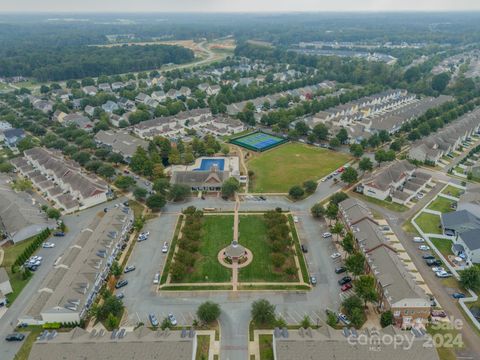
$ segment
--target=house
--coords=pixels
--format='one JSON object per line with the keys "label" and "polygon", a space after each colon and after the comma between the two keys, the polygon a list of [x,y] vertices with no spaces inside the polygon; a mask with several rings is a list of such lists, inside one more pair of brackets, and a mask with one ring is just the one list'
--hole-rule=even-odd
{"label": "house", "polygon": [[109,83],[102,83],[98,85],[98,90],[99,90],[106,92],[110,92],[112,89]]}
{"label": "house", "polygon": [[6,271],[4,267],[0,267],[0,294],[7,295],[13,292],[13,290],[10,282],[9,279],[8,273]]}
{"label": "house", "polygon": [[190,88],[183,86],[178,90],[177,97],[182,96],[187,97],[191,95],[191,91]]}
{"label": "house", "polygon": [[77,234],[72,243],[57,261],[52,269],[47,273],[40,286],[38,291],[30,300],[24,309],[24,313],[20,315],[19,320],[28,324],[35,325],[58,322],[60,323],[77,322],[84,318],[93,304],[98,293],[108,276],[112,262],[120,251],[120,246],[123,241],[128,238],[133,221],[133,212],[127,208],[119,207],[112,207],[107,213],[103,212],[88,224],[85,229]]}
{"label": "house", "polygon": [[3,140],[6,146],[10,148],[11,149],[15,149],[19,141],[26,137],[26,133],[23,129],[11,128],[13,129],[8,129],[3,131]]}
{"label": "house", "polygon": [[96,95],[98,91],[96,87],[94,86],[86,86],[82,88],[82,90],[85,94],[90,96],[94,96]]}
{"label": "house", "polygon": [[462,210],[467,210],[476,217],[480,219],[480,185],[472,184],[471,183],[467,185],[466,191],[460,196],[457,206],[457,211]]}
{"label": "house", "polygon": [[210,85],[212,86],[208,86],[208,88],[206,90],[207,95],[212,96],[216,95],[220,92],[221,88],[219,85]]}
{"label": "house", "polygon": [[127,111],[133,111],[135,108],[135,102],[134,102],[131,100],[124,98],[120,98],[117,103],[119,106],[121,108]]}
{"label": "house", "polygon": [[470,230],[480,229],[480,218],[475,216],[467,210],[459,210],[454,212],[444,213],[441,216],[441,223],[443,230],[446,235],[454,236],[463,232]]}
{"label": "house", "polygon": [[379,228],[379,225],[373,217],[365,204],[355,199],[350,198],[343,201],[339,204],[340,217],[347,229],[354,234],[356,248],[366,256],[365,272],[371,274],[376,279],[376,288],[379,298],[376,305],[381,312],[389,310],[393,313],[396,327],[407,328],[425,325],[428,321],[431,305],[428,297],[424,290],[418,286],[414,278],[405,267],[395,248],[391,246]]}
{"label": "house", "polygon": [[468,266],[470,262],[478,264],[480,263],[480,226],[478,228],[467,230],[457,234],[456,238],[452,246],[452,251],[455,255],[460,256],[464,255]]}
{"label": "house", "polygon": [[111,113],[109,117],[110,121],[111,124],[115,127],[120,127],[120,122],[123,120],[127,122],[128,125],[128,120],[126,120],[124,116],[122,116],[115,114]]}
{"label": "house", "polygon": [[88,115],[92,117],[94,116],[95,111],[95,107],[88,105],[84,108],[84,112]]}
{"label": "house", "polygon": [[176,99],[177,97],[177,90],[173,88],[171,89],[166,93],[166,97],[169,99]]}
{"label": "house", "polygon": [[217,192],[221,191],[222,185],[230,176],[230,172],[228,171],[219,170],[217,166],[212,166],[209,170],[177,171],[173,172],[170,183],[175,184],[179,184],[187,186],[193,191],[213,192]]}
{"label": "house", "polygon": [[93,123],[92,122],[89,118],[78,113],[72,113],[63,117],[63,125],[68,127],[69,126],[75,126],[86,131],[92,131],[93,127]]}
{"label": "house", "polygon": [[151,95],[152,99],[158,101],[158,102],[162,102],[166,100],[167,99],[166,95],[164,91],[154,91]]}
{"label": "house", "polygon": [[[404,332],[391,326],[381,329],[370,329],[356,330],[352,328],[345,327],[341,330],[334,329],[325,324],[316,329],[282,330],[278,329],[274,331],[272,344],[274,360],[285,360],[302,359],[307,360],[320,359],[331,360],[335,359],[366,360],[404,360],[408,359],[439,360],[439,356],[434,346],[428,346],[431,338],[424,336],[418,331],[419,336]],[[394,339],[400,343],[406,345],[395,345]],[[382,339],[389,339],[383,342]]]}
{"label": "house", "polygon": [[119,106],[114,102],[110,100],[109,100],[104,104],[103,103],[102,108],[105,112],[109,113],[113,113],[114,111],[119,109]]}
{"label": "house", "polygon": [[405,159],[400,161],[395,161],[382,167],[374,172],[371,176],[364,180],[359,188],[363,194],[381,200],[385,200],[388,198],[397,203],[404,204],[408,202],[427,186],[431,181],[431,176],[423,172],[418,171],[415,166],[411,164]]}
{"label": "house", "polygon": [[116,82],[112,83],[111,87],[113,91],[117,91],[123,89],[126,85],[122,82]]}
{"label": "house", "polygon": [[46,114],[51,112],[53,109],[53,105],[55,104],[51,101],[49,100],[45,100],[37,99],[32,102],[32,106],[36,109],[41,111]]}
{"label": "house", "polygon": [[135,153],[138,147],[148,150],[148,142],[144,140],[137,138],[133,136],[127,131],[117,131],[111,130],[107,131],[101,130],[95,136],[95,141],[98,145],[103,146],[107,148],[116,153],[121,154],[128,164]]}
{"label": "house", "polygon": [[0,132],[2,132],[9,129],[12,129],[12,127],[10,123],[6,121],[0,121]]}
{"label": "house", "polygon": [[135,102],[140,103],[146,103],[144,102],[150,98],[150,96],[144,93],[139,93],[135,98]]}

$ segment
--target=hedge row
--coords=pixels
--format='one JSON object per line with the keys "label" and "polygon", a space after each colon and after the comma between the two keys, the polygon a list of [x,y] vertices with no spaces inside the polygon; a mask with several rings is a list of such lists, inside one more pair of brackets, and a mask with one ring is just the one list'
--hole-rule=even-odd
{"label": "hedge row", "polygon": [[32,255],[42,244],[46,239],[50,236],[51,230],[47,228],[37,235],[30,245],[17,257],[12,267],[12,273],[15,273],[18,267],[23,265]]}

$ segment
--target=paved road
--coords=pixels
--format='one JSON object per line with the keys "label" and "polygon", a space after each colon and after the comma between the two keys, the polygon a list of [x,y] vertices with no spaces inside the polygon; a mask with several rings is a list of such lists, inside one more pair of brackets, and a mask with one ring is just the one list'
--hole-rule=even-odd
{"label": "paved road", "polygon": [[43,257],[42,264],[34,274],[32,278],[5,314],[0,320],[0,360],[6,360],[13,359],[21,344],[22,343],[9,343],[4,340],[5,336],[13,330],[18,321],[18,318],[25,310],[30,301],[36,294],[43,280],[51,269],[56,259],[63,254],[73,241],[78,233],[87,226],[98,212],[103,210],[103,208],[111,206],[115,203],[126,201],[123,197],[112,202],[97,206],[75,214],[69,215],[64,217],[64,221],[69,230],[65,237],[52,237],[50,241],[56,244],[55,248],[49,249],[40,248],[36,254]]}

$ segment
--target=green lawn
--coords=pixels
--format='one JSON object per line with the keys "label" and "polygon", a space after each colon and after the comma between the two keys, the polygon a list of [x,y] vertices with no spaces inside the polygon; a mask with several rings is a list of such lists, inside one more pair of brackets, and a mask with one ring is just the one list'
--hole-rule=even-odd
{"label": "green lawn", "polygon": [[397,212],[403,212],[409,209],[405,206],[401,204],[395,203],[391,201],[382,200],[378,199],[368,196],[362,194],[354,193],[354,196],[358,197],[367,202],[378,205],[390,210]]}
{"label": "green lawn", "polygon": [[439,196],[431,203],[430,204],[427,208],[432,210],[439,211],[442,213],[446,213],[454,211],[455,210],[451,208],[451,205],[456,202],[455,201]]}
{"label": "green lawn", "polygon": [[208,335],[198,335],[197,338],[197,349],[196,353],[195,360],[204,360],[208,359],[209,351],[210,340],[210,336]]}
{"label": "green lawn", "polygon": [[[253,252],[253,262],[246,267],[239,270],[239,282],[271,282],[298,281],[298,277],[292,278],[281,272],[275,271],[274,267],[271,261],[271,251],[270,246],[266,237],[266,226],[263,219],[263,215],[245,215],[240,216],[239,233],[239,243],[246,247]],[[294,262],[293,254],[286,260]]]}
{"label": "green lawn", "polygon": [[231,280],[231,270],[225,267],[218,262],[217,255],[220,250],[230,244],[233,238],[233,215],[213,215],[209,216],[205,215],[203,220],[203,224],[199,257],[194,266],[194,271],[185,275],[182,281],[186,283],[209,282],[227,282]]}
{"label": "green lawn", "polygon": [[31,327],[27,330],[30,331],[30,332],[26,338],[23,342],[21,347],[15,356],[14,360],[28,360],[32,347],[35,342],[37,338],[43,330],[41,326],[34,326],[36,327]]}
{"label": "green lawn", "polygon": [[260,360],[272,360],[274,359],[273,350],[273,336],[271,335],[259,335],[259,344],[260,356]]}
{"label": "green lawn", "polygon": [[430,239],[435,246],[442,254],[446,259],[449,255],[453,255],[452,250],[451,252],[452,241],[447,239],[435,238],[430,238]]}
{"label": "green lawn", "polygon": [[9,302],[9,305],[11,305],[26,285],[31,278],[25,279],[24,280],[20,271],[12,275],[11,267],[17,257],[34,241],[35,237],[31,238],[23,241],[15,245],[7,246],[3,248],[4,252],[4,256],[3,263],[0,265],[5,268],[9,277],[13,292],[6,296]]}
{"label": "green lawn", "polygon": [[310,282],[309,275],[305,259],[302,252],[300,247],[300,243],[293,219],[292,215],[288,215],[288,218],[289,224],[292,230],[293,240],[295,244],[296,251],[299,259],[301,271],[302,269],[303,279],[305,283],[309,283]]}
{"label": "green lawn", "polygon": [[420,228],[421,228],[424,233],[441,234],[442,232],[441,228],[439,227],[440,223],[440,218],[439,216],[423,212],[423,213],[415,219],[415,221]]}
{"label": "green lawn", "polygon": [[288,143],[260,154],[254,157],[247,162],[247,168],[255,173],[253,183],[253,192],[279,192],[286,193],[294,185],[300,185],[307,180],[317,180],[325,176],[349,161],[351,157],[343,153],[328,150],[314,147],[298,143]]}
{"label": "green lawn", "polygon": [[450,185],[448,185],[444,190],[443,188],[442,193],[455,197],[459,198],[464,192],[464,190]]}

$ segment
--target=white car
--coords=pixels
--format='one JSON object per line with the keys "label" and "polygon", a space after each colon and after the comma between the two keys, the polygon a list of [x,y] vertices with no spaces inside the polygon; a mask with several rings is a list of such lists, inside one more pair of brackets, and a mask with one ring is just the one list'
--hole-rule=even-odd
{"label": "white car", "polygon": [[424,196],[424,194],[420,192],[421,193],[418,193],[416,197],[419,199],[422,199]]}
{"label": "white car", "polygon": [[164,242],[162,249],[162,253],[167,253],[168,251],[168,242]]}
{"label": "white car", "polygon": [[438,271],[440,272],[436,272],[436,276],[440,278],[446,278],[450,276],[451,276],[448,272],[444,271]]}
{"label": "white car", "polygon": [[432,271],[436,273],[439,272],[443,272],[445,271],[443,267],[432,267]]}
{"label": "white car", "polygon": [[426,245],[421,245],[420,247],[419,245],[419,250],[426,251],[430,250],[430,247]]}
{"label": "white car", "polygon": [[333,235],[329,232],[324,232],[326,233],[323,233],[322,237],[324,238],[328,238],[332,236]]}
{"label": "white car", "polygon": [[297,216],[293,216],[293,220],[296,224],[297,222],[298,224],[299,220]]}
{"label": "white car", "polygon": [[33,256],[29,259],[32,260],[37,261],[41,261],[44,259],[40,256]]}
{"label": "white car", "polygon": [[341,254],[337,252],[334,253],[329,256],[333,259],[336,259],[342,256],[341,255]]}
{"label": "white car", "polygon": [[346,325],[350,325],[351,322],[348,319],[343,313],[339,313],[338,315],[338,319]]}
{"label": "white car", "polygon": [[42,244],[42,248],[54,248],[55,246],[55,244],[50,242],[45,242]]}
{"label": "white car", "polygon": [[158,274],[157,272],[154,277],[153,284],[159,284],[160,276],[159,272]]}
{"label": "white car", "polygon": [[170,322],[173,326],[176,326],[178,324],[176,319],[174,315],[170,313],[169,315],[168,313],[168,318]]}
{"label": "white car", "polygon": [[422,243],[426,241],[422,238],[420,237],[419,237],[414,237],[413,240],[413,242],[418,243]]}

